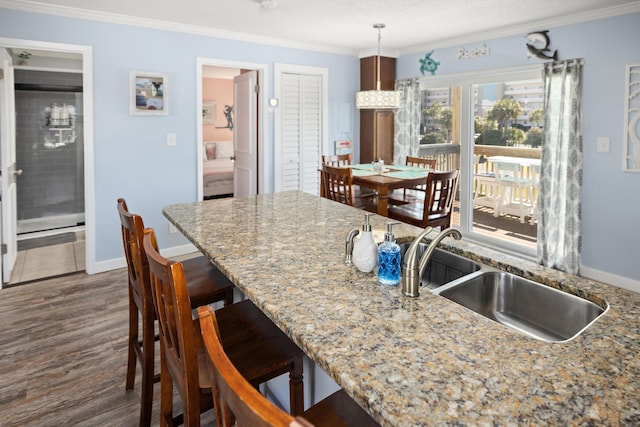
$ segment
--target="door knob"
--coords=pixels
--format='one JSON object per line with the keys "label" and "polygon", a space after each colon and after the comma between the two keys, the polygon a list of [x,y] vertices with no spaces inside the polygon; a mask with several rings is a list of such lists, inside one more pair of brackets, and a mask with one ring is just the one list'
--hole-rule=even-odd
{"label": "door knob", "polygon": [[18,169],[16,170],[12,173],[16,176],[20,176],[23,172],[23,170],[22,169]]}
{"label": "door knob", "polygon": [[235,160],[236,158],[236,156],[230,156],[230,160]]}

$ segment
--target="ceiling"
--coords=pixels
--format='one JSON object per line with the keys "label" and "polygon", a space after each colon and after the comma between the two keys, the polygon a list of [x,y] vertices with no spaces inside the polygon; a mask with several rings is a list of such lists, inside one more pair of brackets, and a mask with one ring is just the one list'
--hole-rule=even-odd
{"label": "ceiling", "polygon": [[108,0],[0,0],[0,6],[42,12],[200,33],[285,46],[349,54],[370,54],[377,49],[377,31],[373,27],[373,23],[384,23],[387,27],[382,30],[382,47],[385,54],[402,54],[497,37],[547,29],[550,27],[640,11],[640,0],[379,0]]}

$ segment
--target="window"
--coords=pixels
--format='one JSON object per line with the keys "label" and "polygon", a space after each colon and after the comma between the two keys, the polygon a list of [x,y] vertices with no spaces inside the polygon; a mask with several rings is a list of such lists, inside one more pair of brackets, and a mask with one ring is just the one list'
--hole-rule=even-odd
{"label": "window", "polygon": [[422,104],[421,133],[417,151],[418,155],[438,158],[438,169],[460,168],[461,173],[459,197],[452,223],[473,239],[531,256],[535,255],[537,231],[536,222],[537,180],[540,166],[540,149],[542,137],[544,91],[540,67],[506,70],[425,79],[421,84]]}

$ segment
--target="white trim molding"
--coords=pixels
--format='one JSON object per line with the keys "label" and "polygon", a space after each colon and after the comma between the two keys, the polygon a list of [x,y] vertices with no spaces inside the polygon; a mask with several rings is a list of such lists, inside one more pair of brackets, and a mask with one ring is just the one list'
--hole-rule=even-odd
{"label": "white trim molding", "polygon": [[[277,99],[282,99],[284,95],[281,86],[283,74],[294,74],[320,76],[322,81],[321,130],[321,146],[319,155],[329,152],[329,141],[328,143],[329,101],[328,89],[329,85],[329,69],[322,67],[317,67],[280,63],[274,63],[274,78],[273,97]],[[274,122],[274,161],[273,165],[274,187],[274,191],[281,191],[282,181],[280,173],[283,167],[282,150],[282,107],[275,109],[273,118]]]}
{"label": "white trim molding", "polygon": [[[95,204],[95,181],[94,158],[94,124],[93,97],[94,93],[93,80],[93,51],[91,46],[64,44],[33,40],[28,40],[5,38],[0,38],[0,47],[5,48],[46,50],[57,52],[68,52],[82,55],[83,92],[84,138],[84,194],[85,216],[85,269],[88,274],[96,273],[95,240],[96,225]],[[0,8],[2,5],[3,0],[0,0]]]}
{"label": "white trim molding", "polygon": [[197,149],[197,200],[203,200],[203,151],[201,147],[203,139],[203,132],[202,128],[203,122],[202,113],[203,102],[202,98],[203,90],[203,67],[207,66],[222,67],[237,69],[254,70],[258,71],[258,85],[260,89],[258,96],[258,153],[259,176],[258,181],[258,193],[271,192],[270,178],[271,166],[267,158],[266,149],[268,125],[265,119],[265,112],[267,108],[269,73],[269,66],[265,64],[201,57],[196,57],[196,88],[195,111],[197,135],[196,145]]}
{"label": "white trim molding", "polygon": [[573,14],[569,16],[564,16],[530,22],[520,25],[516,25],[488,31],[471,34],[463,36],[439,40],[428,43],[408,47],[398,50],[398,55],[407,55],[436,49],[440,49],[482,41],[507,37],[539,30],[541,28],[554,28],[587,22],[617,16],[640,12],[640,1],[630,3]]}
{"label": "white trim molding", "polygon": [[640,281],[606,272],[583,266],[580,267],[580,275],[583,277],[604,283],[609,285],[639,293],[640,293]]}
{"label": "white trim molding", "polygon": [[[127,25],[155,29],[200,35],[267,45],[345,55],[357,55],[361,57],[369,56],[365,50],[357,50],[319,44],[301,42],[294,40],[276,38],[193,25],[182,24],[166,21],[84,9],[66,6],[46,4],[41,2],[26,0],[0,0],[0,7],[30,12]],[[459,37],[454,37],[398,49],[393,56],[417,53],[424,51],[461,45],[520,34],[538,30],[543,27],[552,28],[616,16],[640,12],[640,1],[635,1],[630,3],[592,10],[581,13],[530,22],[523,25],[515,25],[488,31],[471,34]]]}
{"label": "white trim molding", "polygon": [[317,44],[307,43],[296,41],[237,32],[200,26],[183,24],[167,21],[84,9],[73,7],[47,4],[26,0],[0,0],[0,7],[29,12],[38,13],[118,24],[198,35],[267,45],[345,55],[354,55],[358,51]]}

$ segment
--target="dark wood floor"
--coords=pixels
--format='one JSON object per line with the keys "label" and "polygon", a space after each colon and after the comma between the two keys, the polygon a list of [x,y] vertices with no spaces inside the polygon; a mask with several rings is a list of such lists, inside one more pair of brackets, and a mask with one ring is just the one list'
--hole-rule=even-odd
{"label": "dark wood floor", "polygon": [[[133,391],[125,392],[126,352],[128,325],[128,299],[125,269],[90,276],[82,273],[0,290],[0,426],[137,426],[139,419],[139,393],[140,369],[137,370],[136,386]],[[158,425],[159,404],[157,399],[160,385],[156,384],[152,425]]]}

